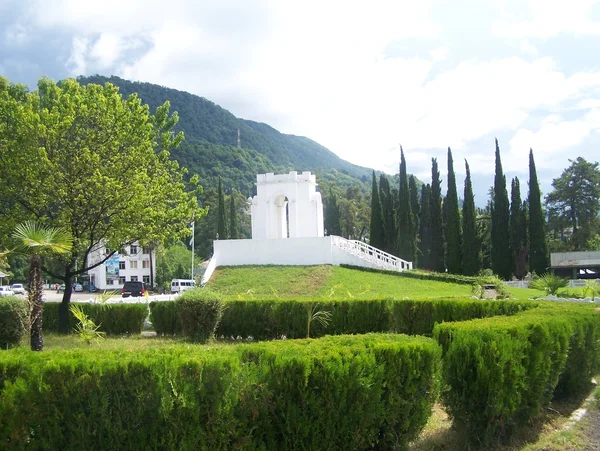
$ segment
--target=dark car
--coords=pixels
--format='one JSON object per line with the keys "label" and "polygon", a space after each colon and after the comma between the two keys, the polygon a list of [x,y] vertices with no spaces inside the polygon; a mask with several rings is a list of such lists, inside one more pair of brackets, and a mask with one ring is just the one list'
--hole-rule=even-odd
{"label": "dark car", "polygon": [[128,296],[137,297],[144,296],[145,292],[144,283],[137,281],[126,281],[122,289],[122,297],[130,297]]}

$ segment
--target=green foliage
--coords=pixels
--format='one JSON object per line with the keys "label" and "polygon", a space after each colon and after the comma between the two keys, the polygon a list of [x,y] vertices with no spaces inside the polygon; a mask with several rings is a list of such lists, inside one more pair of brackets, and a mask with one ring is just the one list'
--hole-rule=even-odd
{"label": "green foliage", "polygon": [[445,246],[443,229],[442,214],[441,183],[437,160],[432,157],[432,180],[430,200],[431,230],[431,243],[430,266],[424,268],[440,272],[444,272],[446,267],[444,262]]}
{"label": "green foliage", "polygon": [[513,269],[515,276],[519,279],[523,279],[527,274],[527,229],[526,206],[521,201],[519,178],[515,177],[512,181],[511,186],[511,199],[509,224],[510,244],[512,253]]}
{"label": "green foliage", "polygon": [[431,186],[428,184],[421,187],[421,206],[419,222],[419,254],[420,252],[419,263],[420,267],[428,269],[431,268],[431,249],[432,245],[431,200]]}
{"label": "green foliage", "polygon": [[223,304],[221,295],[206,288],[195,288],[197,289],[188,290],[179,295],[174,302],[178,318],[181,325],[182,334],[188,339],[194,342],[204,343],[213,337],[223,315]]}
{"label": "green foliage", "polygon": [[467,276],[473,276],[477,274],[481,268],[481,244],[477,230],[475,205],[469,165],[465,159],[466,176],[464,190],[464,200],[462,214],[462,223],[463,237],[462,244],[463,274]]}
{"label": "green foliage", "polygon": [[82,350],[28,354],[10,350],[0,361],[0,440],[7,448],[58,449],[303,449],[320,450],[343,449],[402,449],[415,439],[426,423],[437,395],[441,352],[436,343],[427,338],[372,334],[361,336],[328,337],[318,340],[284,341],[215,348],[181,345],[136,352],[124,350]]}
{"label": "green foliage", "polygon": [[323,310],[318,310],[320,304],[316,303],[306,303],[307,315],[307,333],[306,338],[310,338],[310,329],[313,322],[320,324],[323,328],[327,328],[331,320],[331,313],[327,311]]}
{"label": "green foliage", "polygon": [[190,268],[191,256],[191,252],[185,244],[178,242],[168,246],[159,246],[156,259],[156,281],[159,286],[168,291],[170,290],[170,284],[172,279],[191,279],[191,272]]}
{"label": "green foliage", "polygon": [[599,294],[600,290],[600,284],[599,284],[597,279],[593,280],[586,280],[586,286],[584,292],[586,296],[590,296],[593,302],[595,301],[595,297]]}
{"label": "green foliage", "polygon": [[28,329],[28,309],[27,302],[22,298],[15,296],[9,296],[5,297],[0,297],[0,349],[6,349],[10,347],[18,345],[27,333]]}
{"label": "green foliage", "polygon": [[[87,315],[89,319],[99,326],[99,331],[105,333],[110,336],[135,335],[141,333],[144,321],[148,314],[148,308],[146,304],[99,304],[79,303],[78,305],[83,312]],[[58,333],[59,331],[58,310],[61,304],[53,302],[46,302],[43,314],[43,323],[45,332]],[[70,332],[76,327],[77,319],[70,311],[67,324]]]}
{"label": "green foliage", "polygon": [[230,197],[229,206],[230,204],[229,217],[229,239],[239,239],[239,234],[237,220],[237,211],[235,205],[235,196],[232,194]]}
{"label": "green foliage", "polygon": [[560,277],[554,274],[546,273],[541,276],[535,279],[530,282],[530,288],[537,289],[543,291],[548,295],[556,295],[559,289],[567,287],[569,283],[569,280]]}
{"label": "green foliage", "polygon": [[385,174],[380,174],[379,193],[382,207],[383,223],[383,228],[385,232],[385,238],[382,250],[393,255],[397,255],[397,238],[398,234],[397,229],[396,216],[393,193],[390,188],[390,184],[388,178]]}
{"label": "green foliage", "polygon": [[105,332],[99,331],[100,325],[96,325],[88,316],[78,304],[71,304],[70,309],[71,314],[75,317],[78,322],[73,331],[84,341],[89,345],[94,340],[104,339]]}
{"label": "green foliage", "polygon": [[400,272],[390,271],[342,264],[341,267],[364,272],[369,272],[388,275],[396,277],[423,280],[446,282],[455,284],[470,285],[474,283],[476,277],[468,276],[463,276],[455,274],[431,272],[428,272],[416,270],[411,270]]}
{"label": "green foliage", "polygon": [[225,209],[225,203],[224,196],[222,188],[221,179],[219,178],[217,194],[218,198],[217,215],[217,239],[227,239],[227,230],[226,225],[227,225]]}
{"label": "green foliage", "polygon": [[149,304],[150,314],[149,318],[157,335],[161,336],[168,335],[172,336],[181,334],[181,324],[179,320],[177,312],[175,308],[174,301],[162,301],[160,302],[152,302]]}
{"label": "green foliage", "polygon": [[446,251],[446,259],[448,272],[456,274],[462,274],[463,259],[462,252],[462,237],[460,223],[460,217],[458,201],[458,197],[456,183],[456,177],[454,171],[452,153],[450,147],[448,147],[448,189],[445,201],[447,206],[447,215],[445,235],[447,244]]}
{"label": "green foliage", "polygon": [[508,196],[506,188],[506,179],[503,173],[498,142],[496,138],[495,177],[494,181],[493,200],[491,214],[491,256],[492,270],[505,280],[509,279],[512,273],[512,265],[509,230],[509,205]]}
{"label": "green foliage", "polygon": [[381,249],[385,248],[386,238],[386,230],[384,230],[384,222],[380,197],[375,171],[374,170],[372,175],[371,206],[371,214],[369,238],[369,244],[374,247]]}
{"label": "green foliage", "polygon": [[529,214],[529,227],[528,231],[529,243],[529,266],[531,271],[536,273],[541,274],[547,271],[549,264],[548,245],[547,245],[545,229],[545,217],[542,210],[541,197],[533,153],[530,148],[529,161],[529,192],[528,196]]}
{"label": "green foliage", "polygon": [[398,256],[405,260],[413,262],[417,260],[417,237],[410,200],[410,194],[407,175],[407,167],[402,147],[400,147],[401,155],[399,178],[400,176],[399,195],[397,208],[398,228]]}
{"label": "green foliage", "polygon": [[341,236],[342,232],[340,219],[341,219],[340,207],[337,200],[337,196],[330,187],[328,196],[324,200],[324,226],[327,235],[331,236],[333,235],[337,236]]}

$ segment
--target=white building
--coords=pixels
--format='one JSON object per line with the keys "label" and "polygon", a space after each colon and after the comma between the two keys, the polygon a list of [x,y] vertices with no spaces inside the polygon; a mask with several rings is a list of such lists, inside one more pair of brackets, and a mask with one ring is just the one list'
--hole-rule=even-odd
{"label": "white building", "polygon": [[324,236],[323,209],[320,193],[316,191],[316,177],[307,171],[299,175],[295,170],[285,174],[276,175],[272,173],[257,175],[257,195],[248,200],[251,205],[252,239],[236,240],[214,240],[214,253],[202,279],[203,284],[209,280],[215,268],[219,266],[256,265],[315,265],[326,264],[337,265],[344,264],[396,271],[412,269],[412,262],[405,261],[360,241],[346,239],[336,236]]}
{"label": "white building", "polygon": [[[121,251],[113,254],[108,260],[96,267],[88,271],[90,283],[100,290],[118,290],[122,288],[125,281],[142,281],[149,287],[155,285],[156,267],[156,257],[154,252],[147,248],[142,247],[137,244],[132,244]],[[104,259],[112,251],[104,247],[99,247],[88,254],[88,266]]]}

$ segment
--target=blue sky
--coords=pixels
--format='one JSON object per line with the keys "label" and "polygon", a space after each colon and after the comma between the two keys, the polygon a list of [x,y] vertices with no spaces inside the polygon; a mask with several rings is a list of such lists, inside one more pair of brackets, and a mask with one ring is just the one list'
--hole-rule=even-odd
{"label": "blue sky", "polygon": [[0,73],[11,81],[34,85],[43,74],[55,79],[98,73],[151,82],[205,96],[240,117],[268,123],[282,132],[308,136],[353,163],[391,172],[398,171],[398,144],[403,144],[409,171],[429,182],[432,157],[437,157],[445,180],[447,146],[452,147],[458,180],[464,177],[463,158],[468,159],[474,179],[477,203],[482,206],[493,180],[494,136],[499,140],[507,179],[517,175],[526,194],[528,148],[533,147],[543,192],[549,191],[551,181],[578,155],[593,161],[600,161],[600,60],[596,57],[600,44],[600,2],[583,0],[559,1],[426,1],[311,1],[296,2],[224,0],[217,2],[174,0],[167,2],[132,0],[89,2],[73,0],[0,0]]}

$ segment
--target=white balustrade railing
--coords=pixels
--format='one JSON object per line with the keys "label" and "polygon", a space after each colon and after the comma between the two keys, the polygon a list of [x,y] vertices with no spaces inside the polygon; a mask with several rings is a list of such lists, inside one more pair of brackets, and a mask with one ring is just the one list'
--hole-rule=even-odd
{"label": "white balustrade railing", "polygon": [[383,269],[399,271],[399,272],[412,269],[412,262],[408,262],[365,243],[357,240],[348,240],[344,238],[336,236],[331,236],[333,245],[342,250],[374,264]]}

